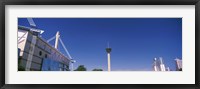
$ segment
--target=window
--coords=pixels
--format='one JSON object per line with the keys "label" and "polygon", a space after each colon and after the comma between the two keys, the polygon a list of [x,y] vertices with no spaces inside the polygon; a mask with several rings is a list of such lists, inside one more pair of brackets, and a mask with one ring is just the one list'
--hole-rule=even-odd
{"label": "window", "polygon": [[47,54],[45,54],[45,58],[47,58]]}
{"label": "window", "polygon": [[42,51],[39,51],[39,55],[41,56],[42,55]]}

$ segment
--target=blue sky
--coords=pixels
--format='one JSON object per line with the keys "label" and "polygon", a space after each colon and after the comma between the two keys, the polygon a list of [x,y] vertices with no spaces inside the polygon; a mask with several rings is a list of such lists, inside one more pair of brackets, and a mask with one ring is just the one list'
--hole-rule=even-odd
{"label": "blue sky", "polygon": [[[105,49],[107,46],[108,41],[112,49],[111,56],[111,70],[122,71],[132,70],[133,71],[151,71],[152,69],[153,59],[156,57],[162,57],[165,65],[170,67],[170,69],[175,70],[175,63],[174,58],[182,58],[182,18],[33,18],[34,21],[39,29],[43,29],[45,31],[42,35],[43,39],[48,39],[54,36],[58,30],[60,32],[61,38],[64,42],[73,59],[77,61],[74,65],[76,69],[78,65],[85,65],[87,70],[91,70],[95,68],[100,68],[107,71],[107,55]],[[18,25],[29,26],[27,19],[23,18],[18,19]],[[60,44],[58,49],[62,52],[66,54]],[[53,45],[55,42],[49,42]]]}

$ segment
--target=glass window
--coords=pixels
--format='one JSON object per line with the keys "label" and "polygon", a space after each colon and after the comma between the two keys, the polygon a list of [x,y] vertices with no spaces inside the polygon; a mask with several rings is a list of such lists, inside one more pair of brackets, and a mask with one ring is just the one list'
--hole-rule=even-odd
{"label": "glass window", "polygon": [[42,71],[59,71],[60,69],[59,64],[60,63],[56,61],[48,58],[46,58],[43,60],[42,67]]}
{"label": "glass window", "polygon": [[39,51],[39,55],[41,56],[42,55],[42,51]]}

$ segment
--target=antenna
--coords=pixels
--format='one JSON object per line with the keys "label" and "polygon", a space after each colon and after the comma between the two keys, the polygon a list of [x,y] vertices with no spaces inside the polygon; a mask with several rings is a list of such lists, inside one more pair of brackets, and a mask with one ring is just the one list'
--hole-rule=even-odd
{"label": "antenna", "polygon": [[108,43],[108,49],[109,47],[109,41]]}

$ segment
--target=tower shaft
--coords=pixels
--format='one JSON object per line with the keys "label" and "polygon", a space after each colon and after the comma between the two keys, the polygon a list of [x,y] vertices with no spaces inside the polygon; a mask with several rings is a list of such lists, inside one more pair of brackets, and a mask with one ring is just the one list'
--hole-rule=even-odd
{"label": "tower shaft", "polygon": [[111,62],[110,57],[110,53],[107,53],[108,61],[108,71],[111,71]]}

